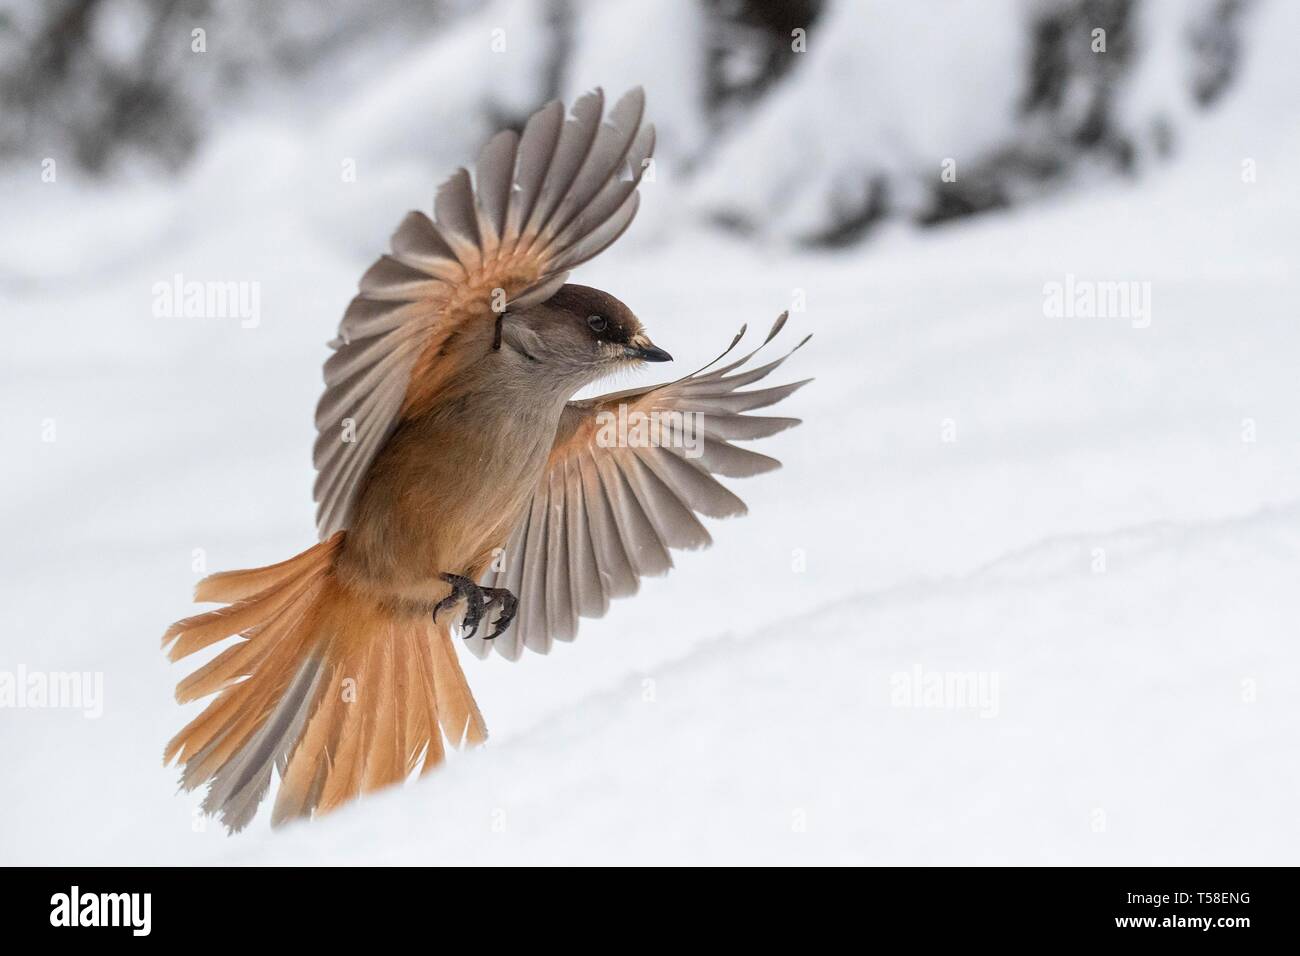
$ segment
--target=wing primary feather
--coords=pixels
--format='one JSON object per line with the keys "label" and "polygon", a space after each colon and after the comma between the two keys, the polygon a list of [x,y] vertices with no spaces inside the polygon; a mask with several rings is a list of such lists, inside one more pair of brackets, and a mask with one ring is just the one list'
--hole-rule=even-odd
{"label": "wing primary feather", "polygon": [[703,425],[706,435],[724,440],[752,440],[771,436],[802,423],[799,418],[734,414],[714,414],[705,416]]}
{"label": "wing primary feather", "polygon": [[[715,379],[722,377],[747,363],[778,335],[788,320],[788,309],[777,317],[763,341],[753,350],[723,367],[715,369],[703,378]],[[809,335],[791,350],[791,354],[803,345],[812,336]]]}
{"label": "wing primary feather", "polygon": [[630,194],[636,190],[641,181],[654,145],[654,125],[643,127],[629,148],[622,162],[629,170],[629,176],[626,180],[616,175],[611,175],[600,190],[571,219],[562,229],[558,230],[553,243],[557,256],[564,254],[588,233],[597,228],[622,208]]}
{"label": "wing primary feather", "polygon": [[616,516],[595,460],[590,454],[580,453],[577,457],[589,530],[605,599],[624,597],[636,593],[639,583],[635,568],[618,529]]}
{"label": "wing primary feather", "polygon": [[518,644],[544,654],[549,652],[551,643],[546,626],[546,567],[548,522],[546,493],[534,494],[529,521],[529,532],[520,590],[517,594],[519,604],[516,622],[520,627]]}
{"label": "wing primary feather", "polygon": [[711,538],[698,518],[646,463],[646,454],[630,451],[621,457],[623,473],[657,539],[667,548],[696,550],[711,545]]}
{"label": "wing primary feather", "polygon": [[599,129],[604,98],[601,90],[597,88],[578,99],[564,125],[533,209],[523,230],[519,249],[530,249],[543,235],[546,226],[590,152]]}
{"label": "wing primary feather", "polygon": [[570,579],[570,557],[568,549],[568,538],[564,514],[565,500],[564,472],[558,467],[550,472],[547,499],[546,609],[545,617],[548,639],[570,641],[576,636],[576,618],[573,608]]}
{"label": "wing primary feather", "polygon": [[608,606],[590,533],[587,504],[584,497],[581,470],[581,459],[567,457],[563,462],[565,476],[565,514],[567,521],[567,535],[568,551],[571,559],[570,582],[572,607],[579,616],[596,617],[604,614]]}
{"label": "wing primary feather", "polygon": [[710,517],[723,518],[738,516],[747,513],[747,508],[740,498],[715,479],[703,468],[695,465],[682,449],[678,455],[679,445],[669,446],[670,454],[644,454],[640,456],[643,464],[653,472],[673,494],[691,510]]}
{"label": "wing primary feather", "polygon": [[437,189],[434,206],[434,223],[437,230],[467,272],[474,273],[483,268],[481,239],[478,233],[478,216],[469,173],[462,166]]}
{"label": "wing primary feather", "polygon": [[633,191],[615,214],[570,247],[566,252],[555,259],[551,266],[556,269],[569,269],[593,258],[623,235],[633,220],[639,208],[640,194]]}
{"label": "wing primary feather", "polygon": [[706,399],[695,401],[698,407],[724,412],[737,413],[770,406],[785,398],[812,381],[811,378],[783,385],[743,392],[733,392],[726,394],[710,396]]}
{"label": "wing primary feather", "polygon": [[726,391],[732,391],[763,379],[782,364],[812,338],[808,335],[783,356],[756,368],[723,377],[708,376],[697,382],[684,383],[680,390],[682,394],[706,393],[712,390],[716,392],[719,386],[725,385]]}
{"label": "wing primary feather", "polygon": [[513,130],[503,130],[491,139],[480,153],[475,170],[475,184],[480,214],[478,232],[481,238],[491,241],[483,250],[484,258],[489,259],[494,256],[504,234],[506,215],[509,203],[518,141],[518,135]]}
{"label": "wing primary feather", "polygon": [[591,203],[608,184],[620,182],[619,174],[626,162],[638,135],[644,107],[644,92],[637,87],[623,96],[599,125],[587,154],[546,225],[544,233],[555,238],[577,218],[591,208]]}
{"label": "wing primary feather", "polygon": [[445,281],[456,282],[466,278],[466,274],[454,252],[441,237],[430,218],[422,211],[414,210],[408,213],[390,239],[390,247],[395,257],[406,264],[424,271]]}
{"label": "wing primary feather", "polygon": [[361,340],[381,336],[398,328],[415,317],[419,308],[416,303],[378,300],[359,295],[350,302],[340,323],[339,333],[343,340],[339,346]]}
{"label": "wing primary feather", "polygon": [[530,217],[554,155],[564,123],[564,106],[559,100],[552,100],[532,115],[526,124],[517,149],[510,198],[502,240],[513,248]]}
{"label": "wing primary feather", "polygon": [[698,460],[709,472],[727,477],[750,477],[780,468],[780,460],[712,438],[706,434],[702,447],[702,453]]}
{"label": "wing primary feather", "polygon": [[667,572],[672,566],[671,558],[632,490],[616,455],[610,454],[597,457],[598,470],[610,504],[625,553],[638,576],[658,576]]}
{"label": "wing primary feather", "polygon": [[409,301],[435,297],[444,289],[443,283],[423,270],[407,264],[389,254],[384,254],[363,274],[358,284],[359,293],[369,298],[393,301]]}

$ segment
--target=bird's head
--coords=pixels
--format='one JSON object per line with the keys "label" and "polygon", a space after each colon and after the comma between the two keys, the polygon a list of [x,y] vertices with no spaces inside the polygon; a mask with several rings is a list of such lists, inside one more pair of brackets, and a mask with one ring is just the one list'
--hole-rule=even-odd
{"label": "bird's head", "polygon": [[517,354],[516,362],[524,369],[572,383],[575,390],[621,369],[638,366],[641,362],[671,362],[672,356],[652,343],[634,313],[623,303],[609,294],[587,286],[566,284],[549,299],[518,314],[507,313],[501,324],[501,348]]}

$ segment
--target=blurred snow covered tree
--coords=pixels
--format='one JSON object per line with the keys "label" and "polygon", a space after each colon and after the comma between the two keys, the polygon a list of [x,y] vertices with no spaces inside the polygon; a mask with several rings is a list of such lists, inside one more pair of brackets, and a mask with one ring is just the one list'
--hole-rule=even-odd
{"label": "blurred snow covered tree", "polygon": [[[1180,129],[1229,87],[1244,54],[1239,27],[1251,0],[813,0],[373,0],[364,4],[343,0],[49,0],[41,5],[0,0],[0,162],[66,154],[92,173],[114,173],[142,154],[154,168],[179,169],[221,121],[277,105],[346,156],[365,155],[369,168],[410,159],[441,171],[500,126],[518,126],[539,103],[600,83],[613,94],[637,82],[647,86],[660,136],[658,155],[689,213],[739,231],[824,246],[854,242],[885,216],[930,224],[1013,204],[1091,174],[1133,171],[1175,149]],[[498,33],[508,50],[489,53],[489,35]]]}
{"label": "blurred snow covered tree", "polygon": [[939,0],[908,5],[882,0],[829,1],[808,36],[808,52],[736,119],[701,172],[693,200],[702,216],[744,232],[791,238],[808,245],[840,245],[856,241],[879,220],[893,216],[929,225],[1009,205],[1100,171],[1129,171],[1170,151],[1182,124],[1229,86],[1244,53],[1238,37],[1245,0],[987,0],[978,4]]}
{"label": "blurred snow covered tree", "polygon": [[708,39],[708,85],[709,107],[716,113],[735,113],[753,104],[795,64],[792,47],[797,31],[806,31],[815,24],[825,5],[822,0],[706,0],[711,30]]}
{"label": "blurred snow covered tree", "polygon": [[366,45],[393,48],[396,39],[416,26],[422,33],[464,4],[376,0],[363,4],[339,0],[225,0],[45,0],[39,4],[17,0],[0,0],[0,160],[69,153],[78,165],[93,172],[108,172],[124,155],[135,153],[172,170],[182,166],[231,100],[263,98],[291,78],[311,74],[335,55],[351,55]]}

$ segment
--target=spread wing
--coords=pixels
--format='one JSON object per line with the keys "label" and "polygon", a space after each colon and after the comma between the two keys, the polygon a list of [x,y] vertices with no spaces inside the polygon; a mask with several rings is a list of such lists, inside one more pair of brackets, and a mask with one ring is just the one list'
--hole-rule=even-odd
{"label": "spread wing", "polygon": [[506,659],[517,660],[525,647],[546,654],[555,640],[570,641],[576,636],[579,617],[602,617],[612,599],[636,593],[641,577],[663,575],[672,565],[669,549],[699,549],[712,542],[698,516],[727,517],[746,513],[745,504],[713,476],[744,477],[779,468],[778,460],[734,445],[730,441],[766,437],[799,423],[798,419],[743,414],[779,402],[809,381],[746,391],[737,390],[765,378],[808,339],[780,358],[749,370],[741,370],[781,329],[787,317],[783,313],[759,348],[738,360],[709,372],[742,339],[744,328],[719,359],[694,374],[674,382],[567,404],[545,473],[520,524],[513,531],[495,569],[488,572],[480,584],[507,588],[519,599],[518,614],[508,629],[490,642],[483,640],[499,615],[495,612],[466,643],[481,658],[494,646]]}
{"label": "spread wing", "polygon": [[621,235],[635,215],[639,198],[636,189],[654,145],[654,127],[642,124],[645,97],[639,87],[624,95],[605,117],[603,93],[598,89],[578,99],[568,120],[558,100],[547,104],[529,119],[522,133],[501,131],[481,150],[473,177],[462,167],[436,191],[433,220],[417,210],[409,213],[391,238],[391,252],[377,260],[360,280],[359,292],[345,312],[324,369],[326,388],[316,410],[317,439],[314,448],[318,532],[322,539],[347,526],[358,488],[375,456],[403,416],[456,374],[457,357],[448,344],[468,324],[494,321],[496,312],[521,309],[549,298],[567,280],[568,270],[598,254]]}

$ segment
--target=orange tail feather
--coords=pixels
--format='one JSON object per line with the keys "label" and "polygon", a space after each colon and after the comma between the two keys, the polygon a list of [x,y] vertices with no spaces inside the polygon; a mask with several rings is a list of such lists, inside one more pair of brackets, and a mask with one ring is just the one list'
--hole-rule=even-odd
{"label": "orange tail feather", "polygon": [[175,661],[233,635],[242,638],[179,683],[176,697],[183,702],[216,693],[206,709],[170,740],[163,759],[182,763],[182,784],[186,790],[210,784],[203,806],[235,831],[250,822],[270,785],[273,766],[283,778],[273,811],[273,823],[329,811],[362,793],[403,781],[419,764],[425,773],[443,761],[443,736],[455,746],[483,743],[488,733],[462,673],[447,625],[435,625],[428,615],[399,610],[342,585],[334,575],[334,562],[344,539],[342,532],[291,559],[268,567],[215,574],[198,585],[197,599],[231,601],[227,606],[182,620],[167,630],[162,643]]}

